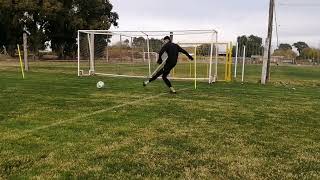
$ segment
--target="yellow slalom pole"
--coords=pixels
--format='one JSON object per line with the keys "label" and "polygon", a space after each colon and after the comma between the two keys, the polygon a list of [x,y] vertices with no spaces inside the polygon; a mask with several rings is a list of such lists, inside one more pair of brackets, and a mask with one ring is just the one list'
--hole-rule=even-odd
{"label": "yellow slalom pole", "polygon": [[232,73],[231,74],[232,60],[232,43],[228,44],[226,56],[226,60],[225,73],[225,80],[226,82],[230,82],[231,81],[231,77]]}
{"label": "yellow slalom pole", "polygon": [[173,68],[172,76],[174,79],[175,75],[175,68]]}
{"label": "yellow slalom pole", "polygon": [[228,66],[229,52],[229,48],[227,44],[226,54],[225,65],[225,81],[228,81]]}
{"label": "yellow slalom pole", "polygon": [[21,55],[19,44],[17,44],[18,51],[20,63],[21,70],[23,79],[25,78],[23,66]]}
{"label": "yellow slalom pole", "polygon": [[232,42],[230,42],[230,46],[229,59],[229,77],[228,78],[230,82],[232,79],[232,55],[233,47]]}
{"label": "yellow slalom pole", "polygon": [[194,81],[195,79],[194,85],[196,90],[197,88],[197,48],[195,45],[195,51],[194,55],[195,53],[194,64],[195,62],[194,69],[194,74],[195,78]]}

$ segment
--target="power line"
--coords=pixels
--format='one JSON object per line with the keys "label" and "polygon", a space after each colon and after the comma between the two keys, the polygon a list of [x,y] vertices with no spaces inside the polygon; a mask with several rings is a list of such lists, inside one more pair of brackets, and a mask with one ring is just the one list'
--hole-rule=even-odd
{"label": "power line", "polygon": [[310,8],[315,8],[320,7],[320,3],[279,3],[279,6],[290,7],[294,7],[305,8],[309,7]]}

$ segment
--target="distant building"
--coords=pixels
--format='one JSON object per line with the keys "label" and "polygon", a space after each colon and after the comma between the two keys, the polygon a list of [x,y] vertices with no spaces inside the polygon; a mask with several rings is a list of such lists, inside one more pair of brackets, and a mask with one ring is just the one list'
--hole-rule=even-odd
{"label": "distant building", "polygon": [[[271,56],[271,63],[278,64],[294,64],[294,59],[289,59],[283,56]],[[252,63],[257,64],[261,64],[263,61],[263,56],[260,56],[254,55],[250,57],[252,58],[251,59]]]}

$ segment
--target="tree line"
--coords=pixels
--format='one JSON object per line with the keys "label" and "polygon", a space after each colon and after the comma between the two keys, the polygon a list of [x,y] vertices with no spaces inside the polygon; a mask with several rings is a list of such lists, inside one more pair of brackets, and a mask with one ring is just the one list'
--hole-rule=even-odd
{"label": "tree line", "polygon": [[[280,44],[274,51],[272,55],[275,56],[282,56],[289,59],[320,59],[320,50],[315,48],[311,48],[307,43],[299,41],[291,45],[287,43]],[[259,56],[263,56],[264,53],[263,38],[253,35],[248,36],[242,35],[237,38],[238,48],[239,46],[238,56],[243,56],[243,47],[246,46],[246,52],[245,57]],[[150,52],[157,52],[161,49],[162,45],[162,41],[159,39],[153,38],[149,39],[150,45]],[[133,40],[132,46],[137,48],[138,47],[143,48],[146,52],[146,41],[148,40],[143,37],[134,37]],[[211,46],[210,44],[203,44],[197,48],[197,54],[203,56],[208,56],[210,52]],[[126,40],[120,44],[124,47],[130,48],[129,41],[130,40]],[[235,58],[236,50],[236,46],[233,46],[233,55]],[[297,52],[292,49],[296,48]],[[214,45],[214,53],[216,47]]]}
{"label": "tree line", "polygon": [[113,7],[111,3],[107,0],[27,0],[0,0],[0,47],[5,46],[10,55],[15,55],[16,44],[22,44],[22,35],[25,31],[28,35],[28,49],[35,54],[39,56],[39,51],[49,47],[61,58],[72,57],[76,57],[77,41],[77,30],[82,29],[90,29],[107,30],[112,26],[118,26],[118,21],[119,17],[117,13],[112,11]]}
{"label": "tree line", "polygon": [[[283,56],[284,58],[293,59],[306,59],[313,60],[320,59],[320,50],[315,48],[311,48],[307,43],[300,41],[291,45],[287,43],[283,43],[278,46],[274,51],[273,55],[276,56]],[[255,55],[260,56],[262,56],[264,52],[263,53],[264,48],[262,38],[254,35],[250,35],[250,36],[243,35],[238,37],[237,40],[239,48],[239,56],[243,56],[243,47],[246,46],[246,57],[251,57]],[[233,55],[235,56],[236,47],[234,45],[233,50]],[[293,48],[296,48],[297,52],[294,51]]]}
{"label": "tree line", "polygon": [[[319,60],[320,58],[320,50],[315,48],[310,47],[307,43],[299,41],[300,42],[297,42],[292,45],[286,43],[282,44],[279,45],[278,49],[275,50],[274,55],[281,56],[283,56],[290,59],[306,59],[315,62],[315,60]],[[297,49],[298,53],[298,54],[292,50],[294,46]]]}

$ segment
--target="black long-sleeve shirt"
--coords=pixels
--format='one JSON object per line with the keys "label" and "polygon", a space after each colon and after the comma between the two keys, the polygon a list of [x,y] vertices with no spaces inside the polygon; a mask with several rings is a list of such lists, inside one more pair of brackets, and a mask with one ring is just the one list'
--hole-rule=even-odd
{"label": "black long-sleeve shirt", "polygon": [[169,64],[175,65],[176,64],[178,59],[179,53],[180,52],[186,55],[189,59],[193,60],[192,56],[186,51],[183,49],[178,45],[174,43],[170,42],[169,42],[163,46],[159,53],[159,57],[158,62],[160,64],[162,63],[162,59],[161,57],[165,51],[166,53],[167,51],[168,57],[166,63]]}

